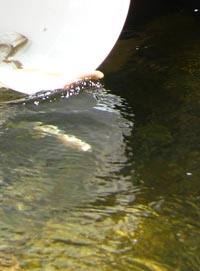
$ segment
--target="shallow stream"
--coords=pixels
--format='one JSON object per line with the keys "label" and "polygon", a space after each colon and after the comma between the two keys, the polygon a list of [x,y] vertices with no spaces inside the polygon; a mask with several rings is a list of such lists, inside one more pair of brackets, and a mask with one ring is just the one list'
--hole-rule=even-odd
{"label": "shallow stream", "polygon": [[[70,271],[74,270],[87,271],[198,271],[200,267],[200,189],[199,180],[200,142],[199,138],[200,126],[200,35],[199,26],[188,16],[178,15],[165,17],[140,30],[131,29],[124,40],[120,40],[107,61],[101,67],[105,74],[105,87],[80,92],[79,94],[68,98],[58,96],[39,102],[29,101],[5,102],[5,95],[1,95],[0,116],[0,270],[7,271],[21,270],[34,271]],[[82,149],[84,143],[88,148]],[[7,100],[12,100],[9,94]],[[72,136],[72,141],[66,136]]]}

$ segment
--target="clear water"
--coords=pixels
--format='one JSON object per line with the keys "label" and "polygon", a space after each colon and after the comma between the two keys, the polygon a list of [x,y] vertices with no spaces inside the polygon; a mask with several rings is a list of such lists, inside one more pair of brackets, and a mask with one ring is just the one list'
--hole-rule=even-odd
{"label": "clear water", "polygon": [[[128,271],[196,271],[200,269],[200,223],[199,164],[200,158],[199,145],[199,68],[198,64],[200,43],[198,28],[190,18],[177,16],[162,18],[162,32],[160,21],[156,23],[136,37],[119,42],[119,46],[110,57],[111,65],[108,60],[101,69],[110,68],[105,84],[111,91],[100,88],[67,98],[56,97],[37,104],[33,102],[0,103],[0,270],[61,271],[71,270]],[[91,145],[91,151],[82,151],[79,146],[64,142],[60,137],[53,133],[43,133],[36,128],[39,126],[51,125],[63,134],[71,135]],[[177,26],[172,36],[170,23]],[[119,70],[116,70],[116,61],[118,61]],[[184,33],[179,30],[184,29]]]}

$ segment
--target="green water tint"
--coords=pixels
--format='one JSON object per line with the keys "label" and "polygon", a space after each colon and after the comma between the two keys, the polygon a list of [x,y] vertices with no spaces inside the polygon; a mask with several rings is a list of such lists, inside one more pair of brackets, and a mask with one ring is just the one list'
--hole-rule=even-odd
{"label": "green water tint", "polygon": [[[5,104],[1,105],[0,133],[1,159],[0,174],[0,216],[0,270],[17,270],[18,266],[23,270],[39,271],[44,270],[52,271],[56,270],[143,271],[195,271],[200,269],[200,242],[199,231],[200,227],[199,160],[199,68],[198,64],[200,43],[199,25],[190,18],[180,15],[162,18],[139,32],[137,37],[121,41],[110,57],[110,62],[115,64],[113,68],[109,61],[102,68],[111,70],[106,76],[105,85],[111,88],[115,95],[100,89],[95,94],[83,93],[69,99],[58,99],[54,102],[45,102],[36,107],[32,103],[26,106]],[[74,135],[92,146],[92,151],[88,153],[65,146],[53,136],[41,137],[32,132],[37,125],[51,125],[63,133]],[[116,70],[116,60],[119,64],[120,70]],[[7,266],[1,267],[8,257]]]}
{"label": "green water tint", "polygon": [[[143,230],[141,242],[137,248],[146,254],[146,258],[156,259],[160,262],[169,264],[169,270],[200,270],[199,238],[200,190],[199,181],[200,173],[199,168],[200,154],[199,150],[200,144],[199,136],[200,118],[199,96],[200,76],[200,32],[199,23],[184,15],[162,17],[143,30],[136,28],[137,37],[120,41],[113,54],[104,67],[109,73],[106,84],[117,93],[128,100],[134,114],[134,128],[128,142],[128,146],[132,151],[132,158],[129,152],[130,160],[134,165],[135,172],[133,179],[135,183],[142,184],[146,190],[136,199],[142,204],[154,207],[160,215],[153,220],[147,220]],[[116,71],[116,65],[112,66],[112,60],[118,62],[120,69]]]}

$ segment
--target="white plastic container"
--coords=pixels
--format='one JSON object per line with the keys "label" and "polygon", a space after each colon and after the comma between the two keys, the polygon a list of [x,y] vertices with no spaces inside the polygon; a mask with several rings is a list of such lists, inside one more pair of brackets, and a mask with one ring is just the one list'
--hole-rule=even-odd
{"label": "white plastic container", "polygon": [[112,49],[118,38],[124,24],[128,11],[130,0],[0,0],[0,45],[5,43],[2,37],[10,33],[19,33],[25,36],[28,40],[27,44],[18,50],[11,58],[21,63],[23,67],[22,69],[16,69],[9,63],[1,62],[0,67],[0,83],[14,90],[28,94],[32,94],[39,91],[61,88],[73,79],[96,70]]}

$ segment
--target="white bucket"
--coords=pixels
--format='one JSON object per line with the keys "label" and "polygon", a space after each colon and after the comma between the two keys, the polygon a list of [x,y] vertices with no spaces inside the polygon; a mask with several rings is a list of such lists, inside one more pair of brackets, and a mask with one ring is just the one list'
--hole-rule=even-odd
{"label": "white bucket", "polygon": [[22,64],[23,68],[18,69],[14,68],[10,63],[1,62],[0,69],[0,80],[1,84],[19,92],[30,94],[43,90],[48,90],[61,88],[73,79],[81,75],[93,72],[103,61],[112,49],[118,38],[124,24],[128,11],[130,0],[0,0],[0,45],[5,43],[5,36],[11,33],[19,33],[25,36],[28,40],[27,44],[18,50],[10,59],[16,60]]}

